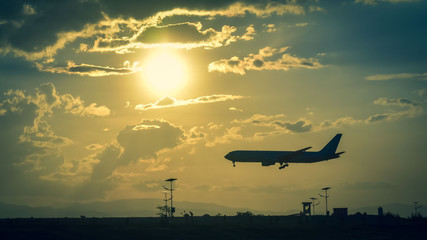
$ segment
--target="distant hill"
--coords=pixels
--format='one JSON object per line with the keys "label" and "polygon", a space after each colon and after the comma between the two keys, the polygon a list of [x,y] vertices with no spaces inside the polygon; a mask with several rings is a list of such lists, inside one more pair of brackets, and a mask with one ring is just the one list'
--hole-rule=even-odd
{"label": "distant hill", "polygon": [[[31,217],[43,218],[58,217],[78,217],[82,216],[91,217],[152,217],[157,216],[158,211],[156,207],[162,204],[161,200],[157,199],[128,199],[105,202],[80,203],[65,205],[58,207],[31,207],[19,205],[0,203],[0,218]],[[255,214],[274,215],[284,215],[298,213],[298,210],[287,212],[261,211],[247,208],[233,208],[211,203],[183,202],[173,202],[176,209],[175,216],[182,216],[185,210],[187,212],[192,211],[197,217],[205,214],[214,215],[219,214],[232,216],[239,212],[251,211]]]}
{"label": "distant hill", "polygon": [[[158,212],[156,207],[162,205],[162,201],[158,199],[127,199],[105,202],[80,203],[64,205],[53,207],[31,207],[19,205],[0,203],[0,218],[23,218],[34,217],[39,218],[62,217],[78,217],[82,216],[91,217],[155,217]],[[272,211],[263,211],[246,208],[234,208],[212,203],[204,203],[194,202],[178,201],[173,203],[176,208],[175,216],[182,216],[184,212],[193,212],[195,216],[200,216],[207,214],[212,216],[217,214],[233,216],[238,212],[243,212],[250,211],[255,214],[272,215],[289,215],[299,213],[300,210],[282,211],[284,212]],[[394,214],[398,214],[402,217],[410,217],[414,210],[414,206],[410,204],[387,204],[382,206],[385,213],[389,212]],[[378,206],[371,207],[349,208],[349,214],[353,214],[359,212],[373,215],[377,215],[378,211]],[[427,216],[427,207],[422,207],[419,211],[423,216]]]}

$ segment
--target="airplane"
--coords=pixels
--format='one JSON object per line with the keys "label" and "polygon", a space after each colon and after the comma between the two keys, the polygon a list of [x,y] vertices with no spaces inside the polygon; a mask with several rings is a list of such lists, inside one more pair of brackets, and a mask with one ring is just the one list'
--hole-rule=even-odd
{"label": "airplane", "polygon": [[279,169],[283,169],[290,165],[287,163],[312,163],[316,162],[325,161],[331,159],[339,158],[341,154],[346,152],[336,152],[339,142],[341,138],[342,134],[337,134],[328,144],[319,151],[315,152],[313,151],[305,151],[313,147],[308,147],[295,151],[275,151],[239,150],[230,152],[224,157],[228,160],[233,162],[233,167],[235,167],[235,162],[261,162],[262,166],[266,166],[275,165],[276,163],[280,163]]}

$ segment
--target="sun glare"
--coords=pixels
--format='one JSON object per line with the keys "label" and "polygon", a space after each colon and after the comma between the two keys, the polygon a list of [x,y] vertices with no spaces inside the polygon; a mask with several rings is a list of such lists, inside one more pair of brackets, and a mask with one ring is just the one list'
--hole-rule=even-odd
{"label": "sun glare", "polygon": [[145,74],[146,82],[151,90],[155,93],[161,95],[171,95],[182,89],[185,85],[188,79],[187,70],[185,64],[181,58],[177,55],[173,53],[164,51],[155,54],[148,58],[143,67],[143,70]]}

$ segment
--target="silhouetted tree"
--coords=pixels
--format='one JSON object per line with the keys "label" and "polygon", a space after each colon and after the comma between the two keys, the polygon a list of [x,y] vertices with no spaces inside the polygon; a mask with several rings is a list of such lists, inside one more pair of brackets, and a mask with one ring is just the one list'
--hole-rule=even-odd
{"label": "silhouetted tree", "polygon": [[169,213],[170,213],[170,207],[162,206],[157,206],[159,207],[155,207],[160,211],[156,214],[162,218],[167,218]]}
{"label": "silhouetted tree", "polygon": [[248,211],[244,212],[237,212],[237,216],[253,216],[254,215],[251,211]]}

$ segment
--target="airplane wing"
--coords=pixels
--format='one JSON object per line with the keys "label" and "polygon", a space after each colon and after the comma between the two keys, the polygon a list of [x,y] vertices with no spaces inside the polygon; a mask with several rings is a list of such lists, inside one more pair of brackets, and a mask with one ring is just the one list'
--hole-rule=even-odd
{"label": "airplane wing", "polygon": [[289,160],[298,156],[307,150],[313,147],[307,147],[293,152],[291,152],[289,153],[279,157],[278,160],[280,161],[287,162],[285,161]]}

